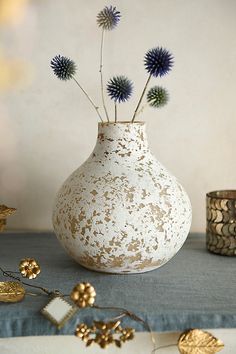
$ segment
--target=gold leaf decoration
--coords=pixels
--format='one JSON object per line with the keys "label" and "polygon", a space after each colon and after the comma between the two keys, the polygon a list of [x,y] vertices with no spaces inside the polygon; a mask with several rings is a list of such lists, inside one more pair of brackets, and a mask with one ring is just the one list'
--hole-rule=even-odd
{"label": "gold leaf decoration", "polygon": [[103,331],[107,331],[116,330],[120,324],[120,321],[113,321],[106,323],[105,323],[102,321],[94,321],[94,324],[97,329]]}
{"label": "gold leaf decoration", "polygon": [[178,348],[180,353],[183,354],[213,354],[218,352],[223,349],[224,345],[222,341],[221,340],[214,337],[211,333],[198,329],[191,329],[182,333],[178,341]]}
{"label": "gold leaf decoration", "polygon": [[0,282],[0,302],[17,302],[22,301],[25,295],[25,290],[21,284],[18,282],[6,281],[4,282]]}

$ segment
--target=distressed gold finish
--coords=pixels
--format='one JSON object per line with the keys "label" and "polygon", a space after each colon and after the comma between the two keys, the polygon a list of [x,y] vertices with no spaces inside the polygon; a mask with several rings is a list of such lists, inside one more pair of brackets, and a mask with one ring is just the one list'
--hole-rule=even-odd
{"label": "distressed gold finish", "polygon": [[25,295],[25,290],[22,285],[18,282],[8,281],[4,281],[6,282],[0,282],[0,302],[17,302],[22,301]]}
{"label": "distressed gold finish", "polygon": [[96,296],[96,293],[94,287],[89,283],[84,282],[76,285],[73,289],[70,296],[72,300],[78,307],[83,308],[90,306],[91,306],[94,304]]}
{"label": "distressed gold finish", "polygon": [[215,338],[211,333],[198,329],[192,329],[186,331],[182,333],[178,341],[178,348],[180,353],[183,354],[213,354],[218,352],[222,350],[224,346],[223,342],[219,339]]}
{"label": "distressed gold finish", "polygon": [[35,259],[31,258],[25,258],[27,259],[22,259],[19,265],[19,270],[22,276],[27,278],[30,279],[35,279],[41,271],[39,264],[37,263]]}
{"label": "distressed gold finish", "polygon": [[14,213],[17,210],[14,208],[10,208],[4,205],[0,205],[0,232],[3,231],[6,225],[6,221],[7,217]]}
{"label": "distressed gold finish", "polygon": [[206,197],[206,210],[207,226],[206,230],[207,238],[206,236],[207,247],[209,251],[218,254],[230,256],[236,256],[236,190],[226,190],[224,191],[217,191],[208,193]]}
{"label": "distressed gold finish", "polygon": [[120,325],[121,321],[112,321],[106,323],[102,321],[94,321],[92,326],[90,327],[83,323],[78,325],[75,332],[75,335],[86,343],[86,346],[89,346],[94,343],[99,345],[102,349],[106,349],[109,345],[114,344],[120,348],[122,344],[134,338],[134,334],[135,330],[131,328],[124,328]]}
{"label": "distressed gold finish", "polygon": [[139,122],[132,124],[128,122],[99,124],[97,142],[91,155],[65,182],[59,191],[55,203],[53,215],[53,225],[58,238],[69,255],[86,268],[109,273],[140,273],[152,270],[161,266],[177,253],[187,236],[191,222],[191,206],[187,195],[179,183],[158,161],[150,151],[145,130],[145,123]]}
{"label": "distressed gold finish", "polygon": [[[158,267],[166,263],[168,261],[164,258],[165,259],[160,259],[156,261],[151,258],[142,261],[141,258],[141,254],[140,252],[132,256],[125,256],[125,254],[121,254],[120,256],[115,256],[111,255],[108,262],[103,261],[103,259],[102,255],[96,255],[96,257],[91,257],[87,254],[85,253],[82,258],[81,260],[81,264],[87,267],[92,269],[97,265],[99,265],[100,269],[104,270],[105,271],[108,266],[116,268],[121,267],[128,263],[132,264],[132,268],[133,266],[133,262],[138,262],[134,269],[141,270],[142,270],[148,267]],[[132,269],[127,269],[126,272],[132,271]]]}

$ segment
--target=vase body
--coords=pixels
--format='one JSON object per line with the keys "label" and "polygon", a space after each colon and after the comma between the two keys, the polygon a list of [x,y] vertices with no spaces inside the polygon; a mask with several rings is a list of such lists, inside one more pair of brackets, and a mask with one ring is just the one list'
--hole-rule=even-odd
{"label": "vase body", "polygon": [[149,271],[162,266],[178,252],[187,237],[191,223],[191,206],[188,196],[176,179],[158,162],[149,149],[145,129],[145,123],[141,122],[133,123],[99,123],[97,142],[91,155],[63,184],[57,195],[53,212],[53,223],[55,232],[59,240],[71,257],[84,267],[97,271],[112,273],[139,273]]}

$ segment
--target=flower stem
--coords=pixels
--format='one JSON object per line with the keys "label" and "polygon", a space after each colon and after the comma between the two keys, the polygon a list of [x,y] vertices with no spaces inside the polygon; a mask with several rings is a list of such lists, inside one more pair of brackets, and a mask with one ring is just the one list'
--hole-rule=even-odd
{"label": "flower stem", "polygon": [[137,111],[136,117],[143,112],[146,107],[148,104],[147,102],[146,104],[142,106],[138,112]]}
{"label": "flower stem", "polygon": [[73,79],[85,95],[92,105],[96,111],[102,123],[103,121],[103,120],[101,116],[99,111],[99,107],[96,106],[88,94],[79,83],[73,75],[72,77]]}
{"label": "flower stem", "polygon": [[45,288],[40,286],[33,285],[23,281],[18,277],[13,275],[8,271],[3,271],[5,270],[1,267],[0,266],[0,270],[4,276],[11,278],[15,280],[16,280],[22,284],[23,284],[30,287],[42,290],[45,293],[49,295],[53,293],[52,292]]}
{"label": "flower stem", "polygon": [[117,317],[117,320],[119,316],[121,318],[127,316],[134,320],[135,321],[142,323],[147,330],[150,334],[153,345],[154,350],[153,348],[152,354],[156,349],[156,341],[154,335],[150,326],[148,322],[144,320],[140,317],[138,316],[134,313],[125,309],[125,308],[116,307],[106,306],[105,307],[103,306],[93,305],[93,308],[100,310],[116,310],[122,313]]}
{"label": "flower stem", "polygon": [[147,89],[147,87],[151,78],[151,74],[150,74],[145,85],[140,98],[136,108],[131,122],[133,123],[135,119],[140,106],[145,93]]}
{"label": "flower stem", "polygon": [[117,122],[117,103],[115,101],[115,122]]}
{"label": "flower stem", "polygon": [[105,32],[103,28],[102,33],[102,35],[100,51],[100,71],[99,69],[100,74],[101,90],[102,102],[103,106],[106,116],[108,122],[109,122],[109,118],[105,103],[104,92],[103,75],[103,59],[104,41],[104,36]]}

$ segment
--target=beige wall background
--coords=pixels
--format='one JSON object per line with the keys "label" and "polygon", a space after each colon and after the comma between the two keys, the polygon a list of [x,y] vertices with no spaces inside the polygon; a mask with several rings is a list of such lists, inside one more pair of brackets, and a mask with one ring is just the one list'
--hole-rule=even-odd
{"label": "beige wall background", "polygon": [[[152,84],[161,84],[169,90],[170,101],[167,107],[157,111],[147,108],[140,117],[147,122],[147,131],[152,151],[159,159],[181,182],[189,194],[193,208],[193,218],[192,231],[205,231],[205,193],[210,190],[236,188],[235,141],[236,116],[235,109],[236,75],[236,0],[112,0],[113,4],[121,11],[123,17],[118,28],[106,35],[104,60],[105,80],[114,74],[125,74],[135,82],[135,94],[130,102],[119,107],[120,118],[126,120],[130,118],[138,99],[146,78],[143,62],[144,53],[150,48],[161,44],[175,55],[175,64],[172,72],[160,80],[153,79]],[[98,119],[77,87],[71,82],[61,82],[54,77],[49,66],[50,58],[59,53],[73,58],[78,64],[78,78],[96,102],[100,102],[99,79],[99,52],[101,33],[96,24],[96,14],[108,3],[100,0],[38,0],[29,2],[23,17],[11,25],[0,26],[1,52],[8,58],[16,58],[24,63],[24,81],[13,80],[17,85],[1,92],[0,103],[0,202],[18,208],[17,214],[9,219],[9,228],[42,230],[51,229],[51,213],[54,197],[62,182],[88,157],[95,143]]]}

